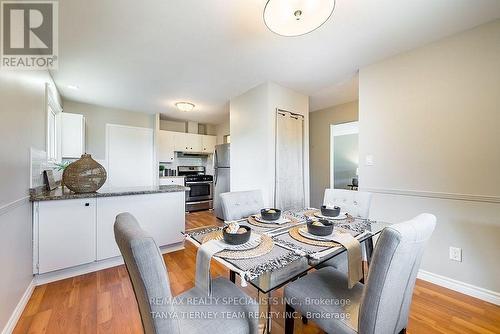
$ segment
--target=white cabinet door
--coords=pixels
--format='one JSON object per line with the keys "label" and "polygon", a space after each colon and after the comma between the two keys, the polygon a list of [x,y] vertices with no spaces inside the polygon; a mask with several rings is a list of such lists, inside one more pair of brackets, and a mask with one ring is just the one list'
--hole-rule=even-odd
{"label": "white cabinet door", "polygon": [[182,242],[183,240],[181,233],[185,228],[185,196],[184,192],[173,192],[169,193],[164,193],[140,195],[129,196],[107,197],[98,198],[97,203],[97,259],[101,260],[121,255],[115,241],[113,227],[117,214],[124,212],[128,212],[135,216],[142,228],[150,235],[154,238],[158,246],[162,246]]}
{"label": "white cabinet door", "polygon": [[191,152],[202,152],[202,136],[197,134],[189,133],[177,133],[175,139],[175,146],[174,144],[175,151],[190,153]]}
{"label": "white cabinet door", "polygon": [[214,153],[215,149],[216,141],[216,136],[207,135],[203,135],[202,138],[202,152],[205,153],[210,153],[210,154]]}
{"label": "white cabinet door", "polygon": [[38,207],[37,219],[38,225],[38,256],[39,274],[88,263],[96,261],[96,198],[92,199],[81,199],[67,200],[45,201],[39,202]]}
{"label": "white cabinet door", "polygon": [[159,130],[159,156],[158,158],[159,162],[172,162],[175,158],[175,138],[176,134],[175,132]]}
{"label": "white cabinet door", "polygon": [[79,158],[85,151],[85,119],[83,115],[64,112],[60,114],[61,120],[61,142],[62,158]]}

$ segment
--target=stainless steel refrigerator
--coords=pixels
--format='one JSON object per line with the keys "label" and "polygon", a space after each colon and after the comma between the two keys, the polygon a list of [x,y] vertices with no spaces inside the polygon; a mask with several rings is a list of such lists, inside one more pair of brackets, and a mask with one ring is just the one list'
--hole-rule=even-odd
{"label": "stainless steel refrigerator", "polygon": [[213,199],[214,205],[214,209],[216,216],[220,219],[225,220],[221,205],[220,194],[226,192],[230,192],[230,144],[222,144],[216,146],[215,150],[214,159],[214,194]]}

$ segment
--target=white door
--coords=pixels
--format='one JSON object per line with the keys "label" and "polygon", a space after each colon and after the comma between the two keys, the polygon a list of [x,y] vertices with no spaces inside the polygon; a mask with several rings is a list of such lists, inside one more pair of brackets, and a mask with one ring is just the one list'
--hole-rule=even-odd
{"label": "white door", "polygon": [[43,273],[75,266],[92,262],[96,260],[96,198],[90,198],[88,199],[61,200],[55,201],[43,201],[39,203],[38,212],[38,255],[39,273]]}
{"label": "white door", "polygon": [[181,233],[185,228],[185,196],[184,192],[171,192],[167,193],[128,196],[106,197],[98,198],[97,205],[97,259],[101,260],[112,257],[119,256],[120,253],[115,241],[113,226],[117,215],[122,212],[129,212],[137,219],[140,225],[147,233],[153,237],[158,246],[163,246],[181,242],[185,239]]}
{"label": "white door", "polygon": [[106,124],[106,146],[108,181],[109,186],[114,187],[123,187],[152,186],[154,183],[154,148],[153,129]]}

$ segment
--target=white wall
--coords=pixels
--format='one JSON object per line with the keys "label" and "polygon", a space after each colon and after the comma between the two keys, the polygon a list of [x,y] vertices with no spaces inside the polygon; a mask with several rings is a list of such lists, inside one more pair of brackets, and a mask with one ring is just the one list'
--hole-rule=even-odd
{"label": "white wall", "polygon": [[[500,114],[500,19],[491,23],[420,48],[401,54],[360,70],[359,120],[360,124],[360,187],[376,192],[371,213],[373,218],[394,221],[407,219],[421,212],[436,213],[438,220],[436,230],[427,248],[422,264],[424,270],[500,293],[500,270],[497,257],[500,252]],[[463,247],[463,263],[453,262],[448,259],[448,246]],[[367,155],[374,155],[375,166],[366,166],[364,162]]]}
{"label": "white wall", "polygon": [[0,279],[0,330],[5,327],[14,310],[32,281],[32,243],[31,204],[28,200],[28,192],[30,184],[30,166],[29,155],[30,147],[46,152],[46,121],[45,84],[53,82],[47,72],[37,71],[0,71],[0,131],[1,135],[0,148],[0,268],[2,268]]}
{"label": "white wall", "polygon": [[275,154],[275,119],[276,107],[304,115],[305,149],[304,156],[305,162],[304,175],[306,192],[305,196],[307,203],[309,198],[309,154],[308,131],[309,127],[308,118],[308,96],[290,90],[272,83],[264,83],[235,98],[231,99],[230,104],[231,157],[231,191],[262,189],[265,205],[272,205],[274,196]]}
{"label": "white wall", "polygon": [[120,109],[110,108],[89,104],[67,100],[63,100],[64,113],[66,112],[85,115],[86,121],[86,152],[92,155],[94,159],[105,160],[105,152],[106,138],[105,136],[107,123],[112,124],[141,127],[154,129],[156,115],[139,112],[134,112]]}

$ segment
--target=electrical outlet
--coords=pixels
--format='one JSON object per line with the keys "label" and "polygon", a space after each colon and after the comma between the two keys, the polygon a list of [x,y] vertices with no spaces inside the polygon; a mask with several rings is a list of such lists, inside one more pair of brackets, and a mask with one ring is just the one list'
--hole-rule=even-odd
{"label": "electrical outlet", "polygon": [[449,250],[449,256],[450,260],[456,261],[458,262],[462,262],[462,249],[457,247],[451,247],[450,245]]}

